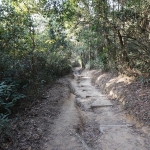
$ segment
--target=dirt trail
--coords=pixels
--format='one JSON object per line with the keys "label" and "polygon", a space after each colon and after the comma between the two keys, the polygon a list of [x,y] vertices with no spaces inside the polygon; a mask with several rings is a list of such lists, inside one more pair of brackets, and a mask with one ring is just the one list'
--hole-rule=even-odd
{"label": "dirt trail", "polygon": [[132,121],[127,119],[124,114],[120,106],[115,103],[108,100],[107,96],[102,94],[93,86],[91,84],[90,72],[85,71],[80,75],[75,71],[75,79],[71,80],[71,83],[75,90],[75,92],[70,94],[70,99],[66,100],[62,108],[61,113],[54,123],[53,130],[52,134],[49,137],[49,142],[46,150],[150,150],[150,130],[146,130],[147,134],[143,132],[140,128],[136,129]]}
{"label": "dirt trail", "polygon": [[60,115],[56,120],[53,127],[53,131],[49,140],[50,140],[50,144],[48,144],[47,150],[72,150],[70,149],[82,150],[82,145],[76,139],[75,134],[76,136],[75,126],[78,122],[79,124],[79,118],[78,113],[75,107],[75,96],[76,95],[70,94],[70,99],[65,102],[61,111],[61,113]]}

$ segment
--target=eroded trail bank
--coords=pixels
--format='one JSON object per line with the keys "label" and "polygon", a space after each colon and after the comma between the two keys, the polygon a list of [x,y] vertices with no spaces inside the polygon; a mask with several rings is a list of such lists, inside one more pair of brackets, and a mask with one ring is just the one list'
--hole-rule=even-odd
{"label": "eroded trail bank", "polygon": [[101,92],[106,93],[108,94],[110,98],[116,100],[122,104],[125,110],[126,109],[128,113],[129,115],[130,113],[130,118],[132,115],[132,119],[136,120],[142,124],[146,125],[150,127],[150,114],[149,110],[150,106],[150,83],[148,79],[142,79],[142,77],[136,78],[133,76],[128,76],[121,74],[120,75],[108,72],[104,72],[100,70],[98,70],[92,72],[92,83],[97,87],[95,88],[100,89]]}
{"label": "eroded trail bank", "polygon": [[12,119],[10,119],[10,127],[6,129],[4,133],[0,134],[0,150],[45,150],[49,135],[51,135],[52,129],[51,127],[53,126],[55,118],[57,118],[61,111],[61,109],[63,105],[69,97],[70,95],[70,90],[69,88],[70,84],[68,81],[68,77],[57,80],[53,85],[47,85],[45,92],[39,98],[34,100],[31,104],[32,104],[29,108],[25,108],[25,110],[18,114],[14,115]]}
{"label": "eroded trail bank", "polygon": [[109,100],[106,95],[103,94],[99,91],[93,86],[91,84],[91,72],[83,71],[80,76],[75,71],[75,79],[71,80],[72,87],[74,88],[73,92],[74,91],[66,101],[62,107],[61,113],[55,121],[54,126],[53,124],[52,131],[53,131],[49,137],[47,144],[47,150],[106,150],[150,150],[150,134],[149,136],[150,130],[147,128],[136,128],[134,122],[128,119],[127,119],[121,106],[116,103]]}

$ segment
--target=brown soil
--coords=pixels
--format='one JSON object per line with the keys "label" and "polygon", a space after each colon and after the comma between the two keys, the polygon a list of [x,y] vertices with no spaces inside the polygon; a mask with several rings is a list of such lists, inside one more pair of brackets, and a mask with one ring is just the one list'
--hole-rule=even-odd
{"label": "brown soil", "polygon": [[[97,86],[93,87],[91,84],[91,78],[95,72],[96,71],[83,71],[81,75],[80,79],[77,80],[77,84],[75,85],[74,86],[76,90],[77,98],[76,100],[83,118],[84,118],[83,122],[84,126],[82,130],[80,132],[81,137],[83,138],[88,147],[84,149],[90,150],[88,149],[95,150],[130,150],[146,150],[150,149],[150,143],[149,145],[150,137],[150,129],[145,127],[146,126],[141,127],[141,126],[136,127],[137,124],[131,119],[128,118],[124,115],[125,113],[120,104],[119,106],[115,101],[110,101],[108,96],[104,94],[98,89],[97,90]],[[101,87],[102,85],[106,83],[101,83]],[[98,78],[100,76],[97,76],[97,80]]]}
{"label": "brown soil", "polygon": [[47,136],[51,134],[51,127],[54,123],[54,120],[58,115],[61,111],[62,106],[65,101],[66,98],[67,100],[70,94],[70,90],[69,86],[70,84],[67,78],[63,78],[54,83],[54,85],[51,85],[43,95],[41,95],[41,98],[37,100],[36,101],[33,106],[28,109],[23,113],[19,114],[16,114],[16,116],[10,120],[10,124],[9,128],[6,129],[4,135],[1,137],[0,142],[0,149],[3,150],[45,150],[45,143],[48,141]]}
{"label": "brown soil", "polygon": [[100,71],[93,71],[92,79],[92,83],[98,88],[96,89],[100,89],[103,93],[108,94],[110,99],[116,100],[122,103],[124,107],[124,108],[131,117],[132,114],[132,119],[134,119],[138,121],[143,124],[150,126],[150,110],[149,112],[150,106],[150,86],[149,82],[141,82],[133,77],[129,77],[125,75],[118,75],[111,73],[107,73]]}
{"label": "brown soil", "polygon": [[[137,127],[135,122],[125,116],[125,112],[120,105],[114,101],[109,100],[108,97],[96,88],[101,88],[106,93],[106,90],[114,98],[118,98],[117,96],[120,86],[120,91],[122,91],[133,82],[132,78],[126,78],[125,83],[123,82],[124,78],[117,77],[110,74],[102,74],[101,72],[91,71],[84,71],[79,75],[78,67],[74,72],[74,79],[68,76],[59,80],[50,88],[42,96],[32,107],[22,114],[18,114],[11,120],[10,127],[7,131],[7,136],[4,137],[0,144],[0,149],[5,150],[128,150],[150,150],[150,128],[143,126],[144,127],[139,126]],[[92,86],[91,81],[91,77],[93,82],[97,86]],[[127,84],[122,90],[121,85]],[[125,103],[125,99],[120,99]]]}

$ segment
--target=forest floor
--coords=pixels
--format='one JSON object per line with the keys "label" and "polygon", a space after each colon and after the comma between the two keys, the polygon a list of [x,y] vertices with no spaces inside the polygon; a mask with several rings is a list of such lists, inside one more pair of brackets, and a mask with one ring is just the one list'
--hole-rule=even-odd
{"label": "forest floor", "polygon": [[[142,94],[137,85],[135,88],[134,80],[125,76],[118,77],[110,74],[103,73],[99,71],[83,71],[80,75],[77,68],[74,72],[74,77],[73,79],[69,76],[58,80],[53,86],[46,91],[32,108],[27,109],[25,113],[20,115],[18,114],[11,121],[11,130],[8,129],[9,136],[5,138],[2,144],[0,144],[0,149],[5,150],[150,150],[150,130],[148,122],[148,115],[144,115],[144,120],[137,114],[146,112],[149,113],[148,107],[148,102],[142,103],[142,108],[136,107],[135,109],[127,107],[129,103],[133,107],[138,105],[139,106],[140,100],[136,101],[136,98],[133,98],[133,102],[128,102],[131,100],[131,96],[136,97],[133,95],[127,96],[130,94],[135,94],[132,92],[138,92],[139,96]],[[146,88],[144,92],[148,91]],[[140,118],[138,120],[133,118]],[[134,103],[138,101],[138,104]],[[130,113],[132,115],[126,115]],[[135,112],[137,112],[135,117]],[[146,98],[144,98],[145,102]]]}

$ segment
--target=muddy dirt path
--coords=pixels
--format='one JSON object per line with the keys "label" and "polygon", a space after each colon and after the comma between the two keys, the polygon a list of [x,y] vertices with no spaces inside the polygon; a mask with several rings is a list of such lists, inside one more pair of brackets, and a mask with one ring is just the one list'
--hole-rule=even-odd
{"label": "muddy dirt path", "polygon": [[150,150],[150,130],[146,128],[144,133],[143,128],[135,128],[135,124],[130,120],[125,117],[124,112],[120,106],[115,103],[110,101],[107,96],[100,93],[95,87],[91,85],[91,76],[90,72],[86,71],[82,72],[80,76],[76,70],[74,79],[70,81],[74,90],[74,92],[70,94],[70,98],[66,100],[62,107],[61,113],[55,121],[54,126],[53,124],[52,131],[53,131],[49,137],[49,141],[47,144],[47,150]]}

